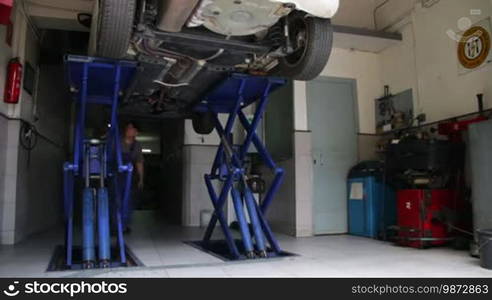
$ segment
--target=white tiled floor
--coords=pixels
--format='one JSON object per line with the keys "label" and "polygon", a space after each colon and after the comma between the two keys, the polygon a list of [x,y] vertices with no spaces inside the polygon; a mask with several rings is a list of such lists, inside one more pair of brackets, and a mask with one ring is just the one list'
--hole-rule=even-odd
{"label": "white tiled floor", "polygon": [[140,212],[135,220],[132,233],[127,236],[127,243],[136,255],[147,267],[124,269],[45,273],[54,245],[63,242],[62,229],[35,236],[16,246],[0,246],[0,277],[26,276],[31,277],[205,277],[492,277],[492,272],[479,267],[478,260],[471,257],[466,252],[443,248],[424,250],[397,247],[391,244],[367,239],[348,236],[328,236],[299,239],[278,235],[281,246],[286,250],[301,255],[297,257],[269,260],[259,260],[243,262],[224,262],[181,242],[201,239],[203,229],[194,228],[183,228],[160,224],[148,212]]}

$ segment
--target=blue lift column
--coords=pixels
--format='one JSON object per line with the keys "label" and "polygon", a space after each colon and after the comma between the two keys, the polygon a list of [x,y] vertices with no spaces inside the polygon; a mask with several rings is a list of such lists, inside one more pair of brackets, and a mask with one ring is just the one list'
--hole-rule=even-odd
{"label": "blue lift column", "polygon": [[[64,209],[66,224],[66,265],[68,269],[126,266],[126,258],[122,219],[123,209],[128,206],[133,165],[123,165],[120,143],[119,127],[117,113],[120,95],[130,84],[134,76],[137,63],[129,61],[117,61],[90,57],[74,56],[66,56],[65,61],[67,79],[71,91],[74,95],[77,117],[74,133],[73,159],[64,164]],[[111,112],[110,126],[105,140],[89,140],[85,135],[87,108],[90,105],[107,106]],[[82,207],[82,241],[80,258],[74,259],[74,207]],[[119,259],[111,257],[111,230],[109,226],[114,223],[119,253]],[[76,206],[74,202],[79,199],[76,194],[81,196],[81,206]],[[109,221],[114,211],[114,222]],[[81,187],[80,191],[76,191],[76,187]]]}
{"label": "blue lift column", "polygon": [[[238,74],[233,74],[204,98],[202,102],[197,106],[196,111],[203,113],[207,112],[213,114],[215,122],[215,128],[221,140],[210,174],[203,176],[214,208],[214,213],[205,233],[202,243],[203,247],[211,249],[214,242],[211,238],[218,221],[223,232],[230,255],[233,259],[252,258],[264,258],[281,255],[282,251],[265,217],[267,211],[283,179],[284,171],[277,166],[256,132],[268,104],[269,94],[286,84],[284,79],[265,77],[256,77]],[[259,155],[265,164],[273,173],[274,179],[268,190],[261,206],[256,201],[250,188],[247,183],[248,177],[246,170],[246,155],[252,144],[256,149]],[[233,201],[234,211],[238,221],[241,240],[236,241],[227,223],[223,210],[228,197],[229,192]],[[247,133],[242,145],[233,145],[232,132],[236,120],[240,123]],[[255,108],[254,117],[250,123],[243,110],[250,106]],[[218,114],[228,114],[227,122],[224,127],[219,119]],[[212,181],[221,181],[221,189],[217,192]],[[246,222],[247,215],[251,224]]]}

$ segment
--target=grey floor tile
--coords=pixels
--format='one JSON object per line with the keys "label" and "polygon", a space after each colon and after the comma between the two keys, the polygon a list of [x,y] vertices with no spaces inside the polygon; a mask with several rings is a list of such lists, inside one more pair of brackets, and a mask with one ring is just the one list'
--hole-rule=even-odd
{"label": "grey floor tile", "polygon": [[[300,256],[271,260],[261,260],[237,262],[226,262],[183,243],[183,241],[200,240],[204,229],[196,228],[186,228],[159,223],[152,212],[138,212],[133,220],[132,233],[126,236],[127,244],[146,267],[124,269],[59,272],[45,272],[55,246],[63,242],[63,229],[59,228],[42,234],[36,235],[15,246],[0,246],[0,277],[397,277],[492,277],[492,272],[479,267],[478,260],[470,257],[467,252],[443,248],[420,250],[409,248],[397,247],[389,243],[351,236],[324,236],[298,239],[278,234],[280,243],[284,250],[298,254]],[[216,237],[221,237],[219,232]]]}

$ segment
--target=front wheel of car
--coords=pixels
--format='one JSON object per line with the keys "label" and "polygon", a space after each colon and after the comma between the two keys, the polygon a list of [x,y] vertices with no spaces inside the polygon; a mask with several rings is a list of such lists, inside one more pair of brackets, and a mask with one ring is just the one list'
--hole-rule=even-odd
{"label": "front wheel of car", "polygon": [[91,29],[94,39],[94,54],[98,56],[114,59],[120,59],[124,57],[128,50],[133,29],[136,6],[136,0],[98,0],[96,4],[95,12],[93,16],[94,20],[92,26],[96,27]]}
{"label": "front wheel of car", "polygon": [[289,27],[289,33],[294,52],[280,59],[276,71],[277,75],[288,77],[297,80],[307,81],[316,78],[324,69],[330,57],[333,45],[333,28],[331,24],[331,20],[314,17],[301,13],[295,13],[288,17]]}

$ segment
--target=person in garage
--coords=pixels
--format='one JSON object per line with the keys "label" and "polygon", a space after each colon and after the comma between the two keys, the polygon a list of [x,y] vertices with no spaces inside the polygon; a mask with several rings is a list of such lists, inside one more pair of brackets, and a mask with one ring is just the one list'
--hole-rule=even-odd
{"label": "person in garage", "polygon": [[134,168],[134,175],[132,178],[132,182],[130,198],[128,202],[128,207],[123,209],[123,221],[125,225],[125,233],[130,231],[131,216],[134,208],[138,206],[139,196],[139,192],[144,188],[144,158],[142,152],[142,146],[136,139],[139,133],[139,127],[134,121],[130,121],[124,124],[122,132],[121,147],[123,163],[127,164],[131,163]]}

